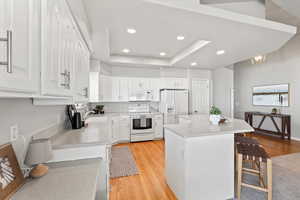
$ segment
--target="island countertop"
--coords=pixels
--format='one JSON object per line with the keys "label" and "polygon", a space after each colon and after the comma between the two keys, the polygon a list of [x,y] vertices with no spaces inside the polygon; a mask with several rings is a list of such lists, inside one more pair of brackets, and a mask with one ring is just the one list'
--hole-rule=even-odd
{"label": "island countertop", "polygon": [[165,128],[184,138],[198,137],[207,136],[219,135],[228,134],[242,133],[249,132],[253,132],[254,130],[252,127],[243,120],[237,119],[228,119],[225,123],[218,125],[214,125],[210,123],[209,119],[209,115],[183,115],[179,117],[182,117],[189,120],[190,121],[189,123],[171,124],[165,125],[164,128]]}

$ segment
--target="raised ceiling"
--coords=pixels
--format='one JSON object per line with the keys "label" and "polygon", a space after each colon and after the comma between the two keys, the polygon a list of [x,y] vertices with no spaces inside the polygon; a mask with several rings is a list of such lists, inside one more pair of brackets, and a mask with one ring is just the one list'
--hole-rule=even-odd
{"label": "raised ceiling", "polygon": [[[94,52],[95,57],[109,63],[122,65],[149,66],[160,66],[191,67],[191,63],[196,62],[195,68],[209,68],[224,67],[260,54],[265,54],[278,49],[290,39],[296,32],[295,27],[231,12],[216,8],[189,2],[185,2],[162,0],[128,0],[124,1],[116,0],[84,0],[89,18],[92,28],[92,33]],[[131,34],[127,33],[127,28],[132,28],[136,29],[136,34]],[[175,38],[179,35],[183,35],[186,39],[179,41]],[[224,50],[226,54],[220,55],[215,54],[219,50]],[[130,53],[124,53],[122,49],[129,49]],[[160,55],[161,52],[166,52],[165,56]]]}

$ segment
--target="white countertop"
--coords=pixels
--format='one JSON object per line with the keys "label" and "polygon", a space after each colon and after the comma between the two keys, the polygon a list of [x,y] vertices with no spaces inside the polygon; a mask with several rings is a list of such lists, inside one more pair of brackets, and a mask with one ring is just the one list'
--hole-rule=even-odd
{"label": "white countertop", "polygon": [[52,138],[52,145],[54,149],[66,148],[71,147],[76,147],[90,145],[98,145],[111,144],[111,137],[109,131],[109,127],[108,118],[104,117],[91,117],[87,119],[88,127],[84,127],[80,129],[74,130],[70,130],[63,133],[58,134]]}
{"label": "white countertop", "polygon": [[187,138],[195,137],[210,136],[239,133],[248,132],[253,132],[254,130],[252,127],[243,120],[235,119],[228,119],[228,122],[225,123],[220,125],[212,125],[209,121],[209,115],[183,115],[179,117],[182,117],[190,120],[190,123],[186,123],[176,124],[165,125],[164,128],[169,130],[182,137]]}
{"label": "white countertop", "polygon": [[17,193],[12,196],[11,200],[84,200],[94,200],[96,195],[97,187],[97,181],[100,171],[100,165],[101,159],[90,159],[86,160],[82,160],[74,161],[62,162],[47,164],[49,167],[49,172],[44,176],[40,178],[36,179],[28,179],[25,184],[19,189]]}

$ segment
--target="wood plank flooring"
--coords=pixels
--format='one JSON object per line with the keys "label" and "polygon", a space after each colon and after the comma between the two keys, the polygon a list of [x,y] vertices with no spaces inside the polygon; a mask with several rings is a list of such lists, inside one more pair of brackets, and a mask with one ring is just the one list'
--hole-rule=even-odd
{"label": "wood plank flooring", "polygon": [[[129,146],[135,158],[137,166],[139,170],[139,175],[111,179],[110,183],[111,185],[110,200],[176,200],[175,196],[166,183],[164,173],[164,141],[155,141],[135,143],[116,145],[119,146]],[[251,137],[258,139],[260,143],[264,146],[267,152],[273,157],[287,154],[300,152],[300,141],[286,141],[269,136],[265,136],[253,134]]]}

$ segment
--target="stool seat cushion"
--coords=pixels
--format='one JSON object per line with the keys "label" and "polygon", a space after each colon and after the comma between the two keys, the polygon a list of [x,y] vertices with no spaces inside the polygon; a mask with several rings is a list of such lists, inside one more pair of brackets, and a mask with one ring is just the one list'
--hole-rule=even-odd
{"label": "stool seat cushion", "polygon": [[237,152],[240,154],[242,154],[244,160],[255,160],[261,162],[267,162],[267,159],[271,158],[269,156],[262,146],[254,145],[241,144],[237,144]]}
{"label": "stool seat cushion", "polygon": [[260,145],[258,141],[255,139],[245,136],[236,136],[235,139],[235,143],[237,144],[241,144],[256,145]]}

